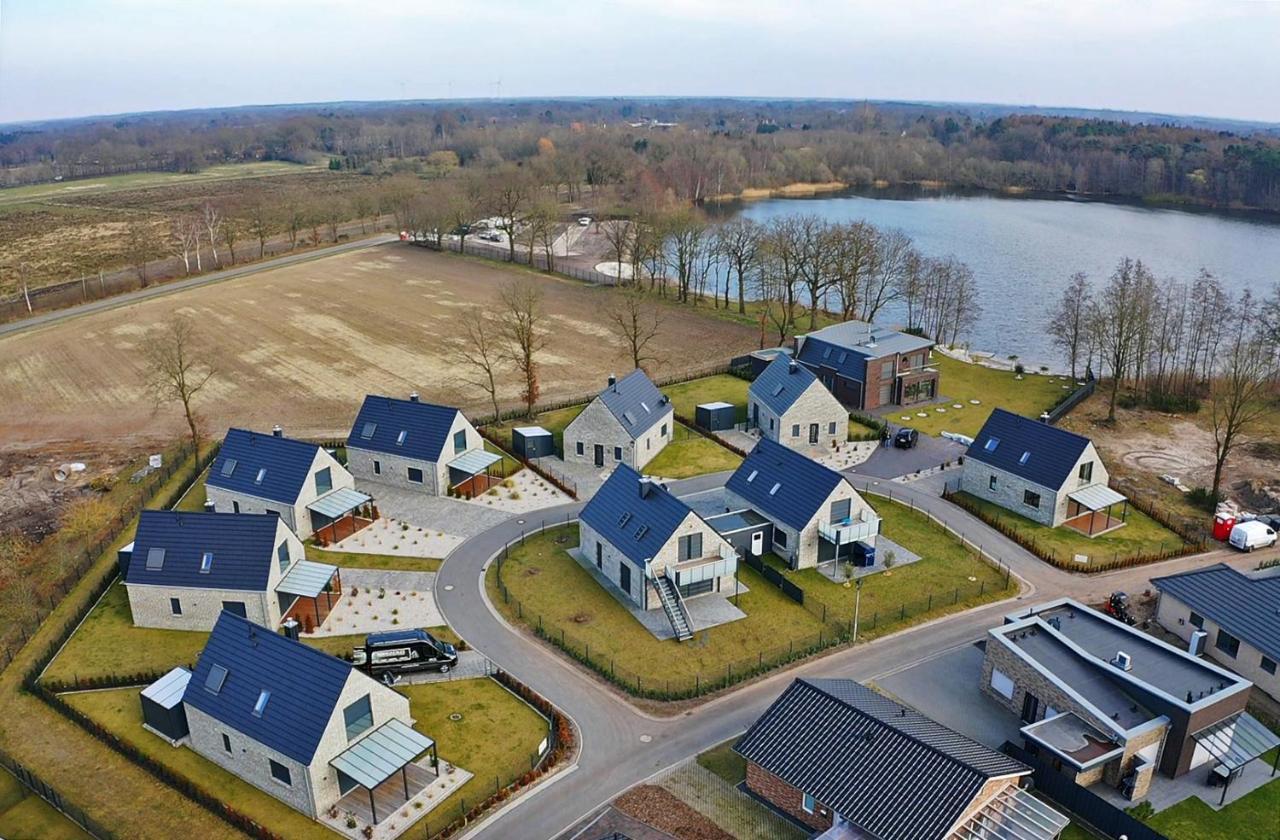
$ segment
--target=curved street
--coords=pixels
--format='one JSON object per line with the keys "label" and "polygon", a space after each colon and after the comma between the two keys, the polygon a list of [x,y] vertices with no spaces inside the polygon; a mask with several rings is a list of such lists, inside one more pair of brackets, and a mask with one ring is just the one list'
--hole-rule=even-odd
{"label": "curved street", "polygon": [[[895,499],[923,510],[1009,567],[1023,585],[1017,598],[989,604],[813,658],[739,686],[703,704],[670,717],[657,717],[633,705],[623,694],[539,640],[505,622],[486,599],[483,577],[488,563],[508,544],[545,523],[573,520],[584,504],[565,505],[511,518],[459,545],[446,559],[435,582],[438,603],[450,626],[493,662],[546,697],[573,720],[581,738],[576,762],[479,823],[468,836],[480,838],[554,838],[630,787],[663,769],[743,732],[790,681],[799,676],[843,677],[863,681],[876,679],[982,638],[1018,602],[1065,596],[1096,602],[1115,590],[1141,591],[1150,577],[1222,560],[1246,568],[1260,558],[1223,550],[1093,576],[1075,575],[1048,565],[963,510],[939,498],[937,482],[921,478],[913,485],[849,474],[858,490]],[[728,472],[668,483],[673,492],[684,497],[724,485]]]}

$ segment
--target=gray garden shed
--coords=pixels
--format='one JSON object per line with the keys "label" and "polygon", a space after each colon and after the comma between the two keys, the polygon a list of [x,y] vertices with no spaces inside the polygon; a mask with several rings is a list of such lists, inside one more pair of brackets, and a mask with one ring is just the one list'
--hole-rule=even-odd
{"label": "gray garden shed", "polygon": [[189,734],[188,724],[182,700],[192,673],[185,668],[178,666],[143,690],[140,697],[144,726],[172,742],[177,742]]}
{"label": "gray garden shed", "polygon": [[736,420],[736,408],[733,404],[725,402],[710,402],[712,403],[701,404],[696,407],[695,423],[700,427],[709,431],[733,430]]}
{"label": "gray garden shed", "polygon": [[518,427],[512,430],[512,442],[513,450],[517,456],[526,459],[532,459],[551,456],[555,455],[554,439],[551,432],[543,428],[536,427]]}

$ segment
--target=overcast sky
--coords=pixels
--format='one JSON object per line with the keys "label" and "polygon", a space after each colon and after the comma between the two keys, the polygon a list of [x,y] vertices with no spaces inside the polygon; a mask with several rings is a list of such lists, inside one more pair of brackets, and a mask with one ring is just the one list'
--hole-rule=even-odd
{"label": "overcast sky", "polygon": [[399,3],[335,0],[0,0],[0,122],[81,115],[260,103],[494,96],[641,95],[725,95],[974,101],[1137,110],[1280,121],[1280,2],[1223,0],[1054,0],[959,0],[850,2],[798,0],[444,0],[405,0]]}

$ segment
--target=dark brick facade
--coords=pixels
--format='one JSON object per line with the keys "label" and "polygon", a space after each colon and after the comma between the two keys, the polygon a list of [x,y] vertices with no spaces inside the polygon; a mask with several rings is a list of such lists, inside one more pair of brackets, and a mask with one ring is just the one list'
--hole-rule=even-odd
{"label": "dark brick facade", "polygon": [[778,808],[816,831],[824,831],[831,827],[833,820],[832,810],[817,802],[813,813],[806,812],[803,808],[803,792],[756,764],[749,762],[747,766],[747,775],[746,782],[749,789]]}

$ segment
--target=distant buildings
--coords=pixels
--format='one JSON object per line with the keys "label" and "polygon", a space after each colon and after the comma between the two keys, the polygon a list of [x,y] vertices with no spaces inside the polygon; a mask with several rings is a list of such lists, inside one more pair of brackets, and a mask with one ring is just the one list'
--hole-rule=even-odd
{"label": "distant buildings", "polygon": [[352,474],[359,479],[422,492],[432,496],[448,495],[449,491],[478,495],[488,489],[491,483],[491,468],[502,460],[500,455],[486,451],[482,437],[458,408],[421,402],[416,392],[405,399],[367,395],[346,440],[347,464]]}
{"label": "distant buildings", "polygon": [[276,513],[301,540],[320,532],[331,542],[356,530],[353,517],[372,500],[368,495],[355,490],[353,477],[335,458],[318,445],[285,437],[279,425],[269,435],[236,428],[228,430],[217,457],[211,466],[205,483],[207,499],[219,513]]}
{"label": "distant buildings", "polygon": [[892,405],[906,406],[933,401],[939,394],[939,371],[929,365],[933,344],[932,340],[867,322],[852,320],[795,337],[795,358],[815,375],[841,403],[853,409],[869,411]]}
{"label": "distant buildings", "polygon": [[809,369],[782,354],[774,358],[748,388],[748,417],[750,426],[759,430],[763,437],[791,448],[805,451],[815,447],[830,448],[848,440],[848,411],[817,378]]}
{"label": "distant buildings", "polygon": [[1280,741],[1245,711],[1251,682],[1070,599],[1060,599],[1007,616],[1003,625],[988,632],[981,689],[1022,720],[1027,748],[1048,755],[1082,787],[1101,782],[1136,800],[1145,797],[1157,771],[1169,778],[1215,762],[1231,775]]}
{"label": "distant buildings", "polygon": [[1280,660],[1280,575],[1272,573],[1246,574],[1223,564],[1152,579],[1151,584],[1160,594],[1155,618],[1162,626],[1214,660],[1249,680],[1274,699],[1280,701],[1280,677],[1277,673],[1277,664]]}
{"label": "distant buildings", "polygon": [[588,464],[603,468],[622,464],[639,471],[673,439],[674,413],[669,399],[661,393],[642,370],[637,369],[620,380],[610,375],[606,388],[563,430],[564,461]]}
{"label": "distant buildings", "polygon": [[1022,787],[1032,770],[1003,753],[983,746],[850,679],[796,679],[733,747],[747,762],[747,788],[825,838],[876,838],[880,840],[974,840],[978,838],[1015,837],[1021,840],[1053,840],[1069,820]]}
{"label": "distant buildings", "polygon": [[[960,488],[965,492],[1052,528],[1065,524],[1091,537],[1123,525],[1128,511],[1126,498],[1108,486],[1109,476],[1094,445],[1088,438],[996,407],[965,454]],[[1113,514],[1116,505],[1124,505],[1118,517]]]}

